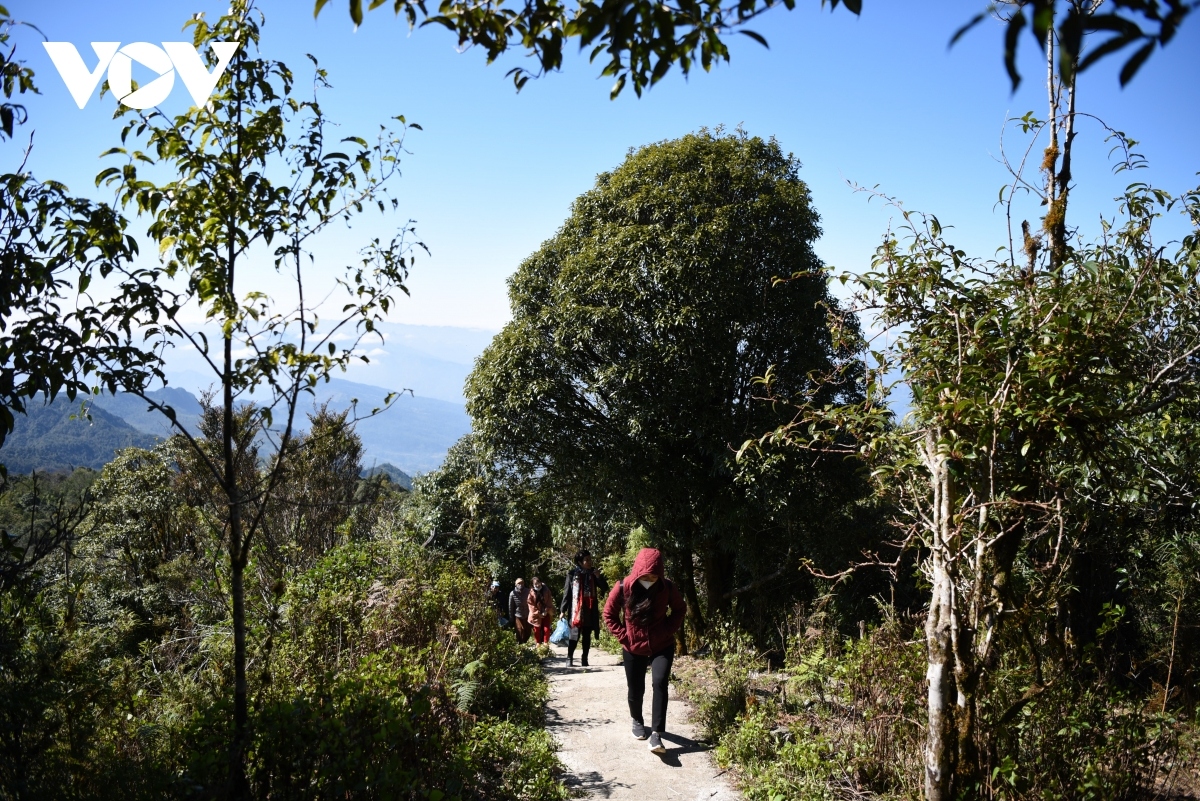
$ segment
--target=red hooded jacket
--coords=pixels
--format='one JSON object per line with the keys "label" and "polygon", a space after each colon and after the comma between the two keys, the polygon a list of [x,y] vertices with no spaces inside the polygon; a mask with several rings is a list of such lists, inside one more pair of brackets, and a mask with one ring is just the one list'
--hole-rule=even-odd
{"label": "red hooded jacket", "polygon": [[[627,651],[637,655],[650,656],[673,646],[673,638],[682,625],[686,610],[684,599],[674,584],[663,577],[663,559],[660,550],[644,547],[639,551],[629,576],[615,584],[609,595],[603,611],[603,618],[608,629]],[[628,609],[634,582],[652,573],[660,578],[650,589],[651,614],[649,626],[640,626],[630,617]]]}

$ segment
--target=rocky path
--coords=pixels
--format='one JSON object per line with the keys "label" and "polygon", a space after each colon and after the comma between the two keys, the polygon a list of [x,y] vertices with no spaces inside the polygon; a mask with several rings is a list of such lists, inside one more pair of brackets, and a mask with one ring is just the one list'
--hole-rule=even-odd
{"label": "rocky path", "polygon": [[[647,742],[635,739],[631,734],[624,672],[616,656],[594,649],[590,652],[590,668],[567,667],[566,648],[555,648],[556,656],[544,663],[551,695],[547,710],[547,728],[561,745],[560,757],[567,768],[566,783],[582,789],[590,798],[633,799],[644,801],[740,801],[741,797],[707,753],[707,747],[697,742],[690,720],[690,707],[671,689],[666,733],[662,738],[668,753],[658,757],[648,750]],[[648,675],[644,711],[645,719],[649,724],[651,689]]]}

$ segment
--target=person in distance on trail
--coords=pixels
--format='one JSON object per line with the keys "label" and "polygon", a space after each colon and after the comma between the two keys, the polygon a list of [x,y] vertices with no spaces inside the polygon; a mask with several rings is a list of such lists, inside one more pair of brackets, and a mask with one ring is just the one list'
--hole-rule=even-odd
{"label": "person in distance on trail", "polygon": [[569,572],[566,578],[560,612],[571,627],[571,635],[568,641],[568,665],[574,666],[574,654],[578,641],[582,638],[581,666],[587,667],[592,633],[599,637],[600,614],[599,599],[608,593],[609,587],[602,574],[593,568],[590,553],[584,549],[577,553],[574,559],[576,567]]}
{"label": "person in distance on trail", "polygon": [[515,629],[517,642],[523,645],[528,639],[531,632],[531,627],[528,620],[529,612],[527,589],[522,578],[517,578],[514,588],[509,597],[509,613]]}
{"label": "person in distance on trail", "polygon": [[496,614],[499,625],[503,628],[508,624],[506,599],[497,580],[493,580],[490,584],[488,592],[489,603],[493,608]]}
{"label": "person in distance on trail", "polygon": [[[658,549],[642,548],[637,555],[631,573],[612,588],[604,608],[604,620],[608,629],[622,645],[633,734],[638,739],[649,739],[649,750],[660,755],[666,751],[659,736],[665,731],[668,700],[668,684],[675,651],[675,635],[682,625],[687,608],[681,593],[674,584],[663,576],[663,557]],[[652,728],[647,733],[642,712],[647,667],[652,675]]]}
{"label": "person in distance on trail", "polygon": [[532,586],[528,596],[529,620],[535,641],[539,644],[548,643],[551,632],[551,624],[553,620],[554,600],[551,592],[548,586],[541,582],[540,578],[534,576],[532,580]]}

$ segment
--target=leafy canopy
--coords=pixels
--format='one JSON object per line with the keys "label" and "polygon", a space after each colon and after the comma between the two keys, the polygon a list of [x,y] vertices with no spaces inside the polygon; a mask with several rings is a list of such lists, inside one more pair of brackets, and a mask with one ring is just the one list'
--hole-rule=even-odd
{"label": "leafy canopy", "polygon": [[[556,0],[538,0],[506,7],[503,0],[480,4],[469,0],[442,0],[432,15],[425,0],[390,0],[395,13],[404,16],[411,27],[438,24],[457,34],[459,47],[470,45],[485,49],[489,64],[511,49],[525,52],[538,63],[534,72],[518,66],[508,72],[518,90],[532,77],[561,69],[564,44],[575,38],[591,60],[604,59],[601,75],[616,78],[610,94],[615,98],[629,82],[638,96],[677,66],[686,77],[697,62],[707,72],[716,62],[731,60],[725,37],[739,33],[767,46],[766,38],[745,26],[774,7],[795,8],[796,0],[678,0],[674,2],[579,0],[574,5]],[[1194,0],[1118,0],[1106,8],[1101,0],[1003,0],[990,4],[957,31],[950,44],[991,16],[1003,20],[1004,63],[1015,90],[1021,79],[1015,62],[1022,31],[1028,28],[1041,49],[1046,47],[1048,33],[1053,30],[1063,54],[1060,66],[1065,78],[1074,69],[1082,70],[1106,57],[1135,46],[1119,77],[1124,86],[1157,48],[1168,45],[1190,12],[1200,4]],[[834,10],[841,4],[854,15],[862,14],[862,0],[820,0]],[[363,0],[350,0],[349,12],[356,26],[363,22]],[[1109,35],[1085,53],[1083,40],[1086,32]],[[368,11],[387,4],[389,0],[367,0]],[[320,13],[329,0],[315,0],[314,16]]]}
{"label": "leafy canopy", "polygon": [[[738,133],[701,132],[634,151],[616,171],[599,175],[595,188],[578,198],[562,228],[522,265],[510,281],[513,318],[482,355],[468,381],[468,406],[480,442],[497,458],[542,481],[560,501],[587,499],[587,505],[623,512],[629,520],[673,537],[672,544],[686,551],[720,541],[723,552],[736,551],[740,534],[777,532],[784,522],[764,499],[768,486],[787,487],[794,474],[748,485],[736,482],[735,448],[748,437],[781,424],[778,412],[755,399],[754,378],[770,370],[778,382],[820,404],[835,404],[857,392],[852,370],[842,383],[816,384],[808,377],[850,357],[852,348],[835,348],[830,324],[858,331],[827,291],[823,267],[811,248],[820,231],[807,186],[798,178],[799,163],[774,142]],[[727,586],[734,574],[723,573],[719,582]],[[777,276],[798,276],[777,286]]]}

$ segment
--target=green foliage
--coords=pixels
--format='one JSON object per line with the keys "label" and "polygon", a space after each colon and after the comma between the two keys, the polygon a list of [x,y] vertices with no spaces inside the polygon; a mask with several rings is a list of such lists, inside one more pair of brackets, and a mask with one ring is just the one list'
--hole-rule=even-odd
{"label": "green foliage", "polygon": [[[499,464],[528,480],[555,506],[595,519],[642,525],[668,554],[669,569],[689,600],[691,618],[703,627],[696,573],[700,574],[712,612],[730,606],[736,586],[771,576],[796,591],[795,570],[807,541],[822,538],[847,501],[866,489],[859,476],[833,462],[772,464],[755,473],[741,473],[733,452],[746,437],[781,424],[780,411],[756,400],[754,377],[770,372],[778,382],[824,406],[858,397],[853,365],[844,372],[842,382],[812,383],[809,376],[852,358],[857,327],[829,293],[812,244],[820,231],[796,158],[784,154],[776,143],[744,134],[703,131],[633,151],[618,169],[598,176],[596,187],[578,198],[564,226],[522,265],[509,284],[514,316],[477,362],[466,389],[479,447]],[[835,346],[829,327],[836,325],[845,335]],[[780,559],[780,545],[793,551]]]}
{"label": "green foliage", "polygon": [[1062,676],[1037,697],[1035,702],[1021,705],[1019,712],[996,732],[996,752],[1004,755],[989,773],[989,792],[996,798],[1026,799],[1059,798],[1110,800],[1138,797],[1159,786],[1170,786],[1193,770],[1196,756],[1180,749],[1178,721],[1150,712],[1138,698],[1117,688]]}
{"label": "green foliage", "polygon": [[713,741],[736,725],[740,716],[745,712],[748,689],[747,681],[749,673],[748,666],[728,659],[724,663],[716,668],[716,686],[701,696],[697,706],[697,721],[700,725],[706,739]]}
{"label": "green foliage", "polygon": [[[1015,4],[1016,8],[1001,16],[1004,23],[1004,63],[1014,92],[1022,80],[1016,65],[1021,33],[1027,26],[1038,47],[1045,50],[1051,36],[1060,49],[1057,68],[1064,81],[1070,81],[1074,73],[1081,72],[1100,60],[1133,46],[1137,47],[1120,70],[1119,79],[1122,87],[1131,80],[1154,51],[1172,41],[1178,29],[1198,4],[1184,0],[1171,0],[1161,6],[1156,2],[1128,2],[1106,6],[1066,1],[1061,6],[1057,0],[1031,0]],[[958,30],[952,39],[951,44],[994,13],[998,7],[991,5]],[[1085,50],[1087,34],[1109,35],[1106,39]],[[1062,6],[1066,7],[1065,14],[1058,13]]]}
{"label": "green foliage", "polygon": [[[541,728],[547,689],[536,654],[499,629],[482,590],[485,578],[402,539],[350,543],[333,549],[288,583],[276,611],[264,606],[249,622],[257,675],[247,747],[247,779],[255,798],[325,798],[566,799],[552,742]],[[7,753],[19,756],[0,765],[0,797],[106,799],[115,781],[129,798],[225,798],[228,781],[232,645],[227,612],[215,594],[223,619],[204,624],[208,566],[198,559],[153,560],[160,522],[173,521],[168,530],[202,530],[187,513],[164,504],[174,486],[162,452],[134,452],[95,482],[100,491],[118,491],[124,475],[148,490],[141,512],[114,518],[112,507],[121,497],[98,496],[104,522],[80,536],[76,566],[83,588],[74,624],[63,619],[62,575],[37,596],[6,592],[0,629],[0,732]],[[127,600],[132,597],[185,600],[171,615],[147,615],[148,607]],[[462,679],[474,683],[468,696],[460,693]],[[113,593],[125,579],[126,594]]]}
{"label": "green foliage", "polygon": [[[686,77],[697,62],[707,73],[716,62],[730,60],[725,36],[737,32],[767,47],[767,39],[745,26],[773,7],[795,8],[795,0],[743,0],[729,4],[684,0],[668,5],[641,1],[626,5],[580,0],[574,4],[542,3],[507,9],[502,2],[482,8],[462,0],[447,0],[439,4],[436,15],[429,16],[424,0],[391,0],[395,14],[404,16],[410,26],[437,24],[457,34],[459,47],[471,45],[484,49],[489,64],[511,49],[524,51],[538,61],[536,72],[516,67],[508,72],[518,90],[533,76],[561,69],[563,47],[569,40],[577,39],[581,50],[588,50],[590,61],[606,57],[601,75],[617,78],[610,95],[615,98],[630,82],[638,96],[677,66]],[[1166,46],[1197,4],[1183,0],[1165,2],[1123,2],[1101,12],[1092,4],[1051,0],[1024,0],[1011,9],[991,4],[960,28],[951,39],[951,45],[978,24],[1003,11],[1004,64],[1015,89],[1021,80],[1015,62],[1022,31],[1028,26],[1039,47],[1044,48],[1050,31],[1062,45],[1061,71],[1067,76],[1111,55],[1136,45],[1120,72],[1121,85],[1128,83],[1157,47]],[[841,4],[854,15],[862,13],[862,0],[820,0],[834,10]],[[1107,33],[1110,37],[1084,52],[1084,33]],[[363,22],[363,0],[351,0],[349,10],[355,26]],[[388,4],[388,0],[369,0],[368,9]],[[314,0],[317,15],[329,0]]]}
{"label": "green foliage", "polygon": [[[823,613],[800,615],[793,621],[784,668],[774,673],[758,673],[726,652],[685,671],[684,687],[715,743],[718,761],[737,770],[745,794],[749,799],[840,798],[852,792],[883,800],[921,796],[925,651],[916,617],[903,618],[885,607],[882,624],[868,628],[863,639],[845,639],[823,627],[829,621]],[[1194,739],[1193,723],[1148,707],[1144,696],[1099,670],[1113,648],[1117,616],[1111,616],[1085,662],[1069,669],[1053,668],[1046,656],[1043,683],[1029,687],[1030,663],[1038,660],[1011,643],[1003,664],[997,666],[979,738],[987,760],[980,785],[968,790],[972,797],[1004,799],[1128,799],[1188,787],[1200,762]]]}
{"label": "green foliage", "polygon": [[489,459],[476,435],[468,434],[452,446],[440,468],[419,478],[415,483],[413,501],[408,510],[408,522],[430,539],[431,546],[487,568],[495,575],[515,578],[539,560],[540,555],[551,543],[550,519],[544,510],[548,500],[539,493],[535,482],[527,480]]}
{"label": "green foliage", "polygon": [[[159,355],[134,343],[134,328],[161,303],[162,290],[146,278],[147,272],[130,264],[137,254],[137,242],[126,233],[127,221],[109,205],[70,195],[66,187],[55,180],[39,180],[25,170],[28,149],[19,163],[0,174],[0,274],[5,277],[0,283],[0,446],[14,427],[14,413],[23,413],[39,396],[53,402],[61,393],[71,400],[90,393],[97,382],[111,390],[119,384],[144,388],[151,378],[161,376]],[[11,98],[37,92],[33,71],[17,55],[17,43],[12,39],[15,26],[34,26],[14,20],[4,5],[0,8],[0,139],[13,137],[16,126],[27,122],[26,108]],[[96,277],[107,279],[113,284],[112,298],[96,301],[86,290]]]}
{"label": "green foliage", "polygon": [[23,417],[4,441],[0,455],[8,472],[19,473],[69,471],[79,466],[98,470],[111,461],[118,450],[131,447],[147,448],[153,445],[154,438],[131,427],[126,421],[95,406],[85,406],[81,400],[72,401],[62,396],[49,403],[39,403],[45,399],[39,396],[33,403],[26,404]]}
{"label": "green foliage", "polygon": [[[524,49],[538,61],[536,72],[518,66],[508,72],[518,90],[533,76],[561,68],[563,47],[570,39],[578,39],[581,49],[588,48],[591,61],[603,55],[608,59],[600,74],[617,78],[610,95],[615,98],[630,80],[637,95],[663,78],[675,65],[687,76],[696,62],[707,72],[720,60],[729,61],[728,47],[720,35],[734,29],[765,45],[764,37],[743,27],[752,18],[778,4],[792,9],[796,0],[743,0],[735,6],[723,7],[719,3],[685,0],[670,6],[641,2],[627,8],[581,1],[574,9],[564,4],[547,3],[510,9],[500,3],[484,8],[452,0],[440,4],[436,15],[429,16],[424,0],[393,0],[394,13],[405,16],[410,26],[436,24],[457,34],[459,46],[472,45],[485,49],[489,64],[511,48]],[[363,0],[351,0],[349,13],[356,26],[363,21]],[[862,0],[844,0],[845,7],[858,14]],[[315,14],[319,14],[329,0],[315,0]],[[386,4],[387,0],[369,0],[368,10]],[[842,0],[830,0],[835,8]]]}
{"label": "green foliage", "polygon": [[28,119],[25,107],[19,103],[10,102],[14,95],[20,96],[29,93],[37,93],[33,78],[33,70],[16,57],[16,44],[11,41],[13,27],[23,24],[12,18],[5,6],[0,6],[0,89],[3,93],[4,100],[0,105],[0,131],[8,138],[12,139],[16,125],[25,123]]}
{"label": "green foliage", "polygon": [[799,798],[832,799],[855,793],[883,799],[913,798],[919,794],[921,727],[915,720],[921,705],[924,656],[920,640],[905,642],[906,625],[893,617],[857,642],[820,629],[824,615],[800,615],[794,620],[783,670],[773,673],[751,673],[746,665],[736,694],[728,694],[719,675],[731,656],[718,657],[712,669],[717,677],[715,692],[693,681],[692,697],[711,706],[715,697],[725,693],[728,713],[735,710],[731,700],[741,699],[741,708],[732,718],[725,716],[711,733],[715,740],[717,760],[737,770],[747,799],[770,801]]}
{"label": "green foliage", "polygon": [[[238,2],[213,26],[198,17],[188,22],[199,50],[212,41],[238,40],[242,44],[208,104],[169,120],[156,110],[145,115],[128,109],[121,145],[105,154],[126,159],[125,166],[105,168],[97,177],[97,185],[113,186],[121,203],[152,219],[147,232],[158,245],[163,264],[148,276],[155,280],[180,279],[186,287],[158,310],[151,336],[186,339],[207,357],[223,392],[260,388],[269,399],[256,409],[255,418],[269,431],[282,403],[286,422],[281,440],[289,439],[296,398],[360,356],[356,346],[386,314],[396,293],[403,293],[411,256],[406,225],[390,243],[368,242],[357,267],[346,267],[336,281],[346,297],[340,315],[321,322],[309,303],[282,310],[267,292],[238,290],[236,265],[257,257],[257,248],[266,247],[275,270],[290,281],[301,298],[313,267],[308,261],[310,240],[335,221],[348,221],[367,205],[387,208],[387,184],[397,172],[403,146],[401,135],[383,128],[374,143],[351,135],[330,146],[327,121],[317,100],[296,98],[293,73],[286,65],[257,56],[260,15],[250,2]],[[195,302],[222,332],[212,341],[177,317],[180,307]],[[221,349],[233,341],[250,348],[253,355],[235,359]],[[277,185],[272,182],[276,160],[289,168],[289,179]],[[328,87],[326,72],[315,65],[314,87]],[[174,176],[161,185],[146,177],[160,175],[159,166]],[[172,417],[161,402],[146,400]]]}
{"label": "green foliage", "polygon": [[642,548],[653,547],[657,545],[643,526],[635,526],[630,531],[625,540],[625,547],[623,552],[611,554],[604,559],[601,566],[602,572],[614,582],[619,581],[630,573],[637,554]]}
{"label": "green foliage", "polygon": [[[144,113],[126,108],[120,146],[106,152],[126,162],[101,171],[96,185],[112,186],[120,203],[151,219],[146,233],[158,246],[161,264],[142,277],[147,286],[171,285],[168,299],[147,311],[144,338],[161,349],[185,340],[203,356],[219,389],[219,400],[207,397],[201,423],[203,442],[182,425],[171,407],[139,386],[122,386],[165,415],[190,447],[194,494],[205,497],[228,554],[228,584],[233,630],[233,727],[230,742],[230,793],[240,800],[251,794],[245,764],[250,735],[246,577],[256,539],[286,478],[303,484],[307,465],[298,462],[297,415],[300,399],[362,355],[359,344],[387,314],[396,295],[404,292],[411,256],[407,224],[387,244],[376,239],[364,246],[359,263],[334,275],[343,306],[331,319],[322,320],[308,295],[316,266],[311,240],[335,221],[347,222],[369,205],[385,212],[389,180],[398,173],[403,137],[382,127],[373,144],[356,135],[329,142],[330,127],[317,100],[297,98],[291,69],[258,54],[261,16],[251,0],[237,0],[214,25],[197,14],[188,23],[199,51],[211,42],[234,41],[240,44],[210,100],[171,119],[156,109]],[[270,552],[277,576],[293,560],[304,566],[316,543],[328,548],[336,533],[329,525],[338,512],[322,515],[310,505],[307,526],[288,532],[301,557],[277,547]],[[358,476],[357,458],[342,438],[341,465],[324,464],[328,486],[308,493],[306,500],[330,507]],[[291,285],[295,301],[245,286],[245,265],[264,256]],[[307,436],[302,445],[317,460],[335,455],[338,448],[320,450],[333,433]],[[180,316],[182,308],[197,309],[220,334],[212,337]],[[277,456],[266,471],[258,470],[258,450],[268,442]],[[314,91],[328,87],[327,75],[314,61]],[[320,413],[317,427],[344,428]],[[244,403],[243,395],[257,390],[256,403]],[[266,603],[273,606],[279,594],[273,586]]]}
{"label": "green foliage", "polygon": [[392,660],[393,654],[383,652],[368,656],[328,678],[319,677],[315,686],[290,687],[264,704],[255,716],[256,746],[249,756],[252,765],[251,780],[257,798],[291,798],[302,795],[319,798],[377,798],[418,797],[426,790],[438,787],[461,793],[446,777],[445,753],[460,737],[458,720],[443,694],[418,682],[422,677]]}
{"label": "green foliage", "polygon": [[[553,777],[559,767],[547,736],[539,731],[547,692],[536,655],[498,629],[477,575],[404,541],[382,541],[338,547],[290,585],[285,597],[284,630],[272,656],[272,679],[264,694],[276,700],[272,721],[259,736],[262,753],[281,751],[313,766],[303,770],[262,766],[260,774],[296,781],[317,769],[342,783],[329,785],[332,795],[349,789],[347,775],[361,775],[360,782],[386,798],[384,787],[441,790],[449,795],[476,798],[560,798],[561,791]],[[298,718],[311,717],[314,726],[327,727],[330,747],[288,747],[287,734]],[[365,743],[386,742],[386,748],[375,750]],[[342,703],[347,711],[329,716]],[[522,749],[513,750],[513,743],[527,741]]]}
{"label": "green foliage", "polygon": [[33,596],[19,588],[0,593],[0,735],[7,758],[0,767],[0,797],[15,799],[71,798],[98,799],[109,797],[113,786],[120,786],[129,798],[157,798],[169,786],[169,775],[155,761],[153,734],[134,719],[133,711],[139,707],[135,665],[128,659],[125,638],[117,627],[78,627],[63,624],[61,599],[49,589]]}
{"label": "green foliage", "polygon": [[363,446],[349,419],[349,410],[331,413],[326,404],[308,415],[309,428],[292,439],[289,452],[275,455],[273,460],[282,463],[279,477],[264,515],[263,540],[264,561],[270,563],[271,572],[278,577],[309,566],[320,556],[342,542],[348,534],[370,530],[370,520],[360,512],[363,505],[376,501],[384,490],[378,482],[361,482]]}
{"label": "green foliage", "polygon": [[[939,683],[929,694],[927,781],[942,784],[932,795],[981,786],[987,770],[1003,763],[993,731],[975,731],[995,692],[1005,695],[994,670],[1012,648],[1026,659],[1020,695],[1042,693],[1052,672],[1090,668],[1080,687],[1122,683],[1153,650],[1159,694],[1174,668],[1175,646],[1195,647],[1161,622],[1163,605],[1181,612],[1187,585],[1176,572],[1172,590],[1129,581],[1131,567],[1166,578],[1168,559],[1142,557],[1166,538],[1193,550],[1195,496],[1194,471],[1177,438],[1162,435],[1193,408],[1200,384],[1196,355],[1200,350],[1199,192],[1176,197],[1141,184],[1132,185],[1095,243],[1067,239],[1062,220],[1067,190],[1056,188],[1055,153],[1048,153],[1045,167],[1049,206],[1041,238],[1026,232],[1024,260],[1008,251],[1001,260],[975,260],[948,242],[939,219],[903,210],[903,236],[888,235],[876,256],[874,272],[858,277],[858,308],[876,310],[880,323],[896,334],[891,347],[873,355],[865,403],[833,409],[805,408],[794,423],[761,441],[787,441],[817,450],[853,450],[869,465],[907,546],[915,548],[930,592],[926,632],[930,680]],[[1125,624],[1105,623],[1106,613],[1129,605],[1159,619],[1158,634],[1137,643]],[[892,422],[887,393],[898,377],[912,390],[912,411],[900,427]],[[1180,212],[1191,229],[1178,243],[1155,242],[1160,216]],[[1119,648],[1103,648],[1106,662],[1091,652],[1108,631],[1121,631],[1127,639]],[[1142,699],[1156,693],[1143,678]]]}
{"label": "green foliage", "polygon": [[507,721],[493,719],[480,721],[473,729],[471,736],[465,747],[465,761],[472,776],[478,783],[472,788],[473,798],[494,799],[564,801],[572,796],[567,788],[556,776],[561,769],[555,753],[556,748],[552,738],[545,730],[516,725]]}
{"label": "green foliage", "polygon": [[35,592],[42,584],[42,560],[69,543],[86,515],[89,486],[95,478],[95,472],[85,467],[69,473],[8,477],[0,487],[0,592],[14,588],[21,588],[23,592]]}

